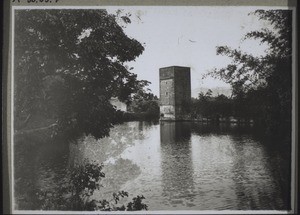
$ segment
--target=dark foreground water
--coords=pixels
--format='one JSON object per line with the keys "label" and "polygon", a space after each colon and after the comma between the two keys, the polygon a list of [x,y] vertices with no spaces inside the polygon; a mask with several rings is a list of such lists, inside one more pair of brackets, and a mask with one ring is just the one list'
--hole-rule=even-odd
{"label": "dark foreground water", "polygon": [[253,127],[230,125],[203,125],[198,123],[184,122],[162,122],[158,125],[145,122],[129,122],[115,127],[111,132],[109,137],[97,140],[90,136],[82,138],[77,144],[71,143],[59,142],[48,144],[39,144],[35,138],[26,138],[15,145],[15,193],[16,209],[22,210],[37,209],[41,207],[35,199],[36,191],[45,190],[55,191],[66,178],[66,169],[75,164],[81,164],[86,159],[104,164],[106,177],[101,183],[105,186],[95,193],[93,197],[97,199],[109,199],[112,193],[122,189],[130,193],[130,197],[142,194],[146,197],[145,203],[149,205],[149,210],[286,210],[290,208],[289,192],[290,159],[289,146],[283,143],[261,137]]}

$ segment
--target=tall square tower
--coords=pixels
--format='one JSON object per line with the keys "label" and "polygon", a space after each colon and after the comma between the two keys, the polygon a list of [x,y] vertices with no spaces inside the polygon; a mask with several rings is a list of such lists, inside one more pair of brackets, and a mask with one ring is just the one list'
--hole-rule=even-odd
{"label": "tall square tower", "polygon": [[190,108],[191,102],[191,82],[190,69],[189,67],[172,66],[159,69],[160,81],[160,120],[185,120],[189,119]]}

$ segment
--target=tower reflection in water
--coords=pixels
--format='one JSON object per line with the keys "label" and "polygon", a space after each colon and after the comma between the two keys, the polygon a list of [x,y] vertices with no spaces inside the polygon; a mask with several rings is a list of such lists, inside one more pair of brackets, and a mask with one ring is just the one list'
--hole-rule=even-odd
{"label": "tower reflection in water", "polygon": [[176,207],[177,206],[193,206],[195,184],[193,176],[194,173],[193,166],[191,144],[191,127],[190,123],[182,122],[175,122],[161,121],[160,124],[161,152],[162,186],[163,190],[162,193],[165,198],[164,204]]}

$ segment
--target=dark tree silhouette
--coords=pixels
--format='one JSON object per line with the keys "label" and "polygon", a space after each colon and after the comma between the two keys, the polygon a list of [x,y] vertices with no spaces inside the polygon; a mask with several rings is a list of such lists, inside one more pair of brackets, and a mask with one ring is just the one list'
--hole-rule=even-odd
{"label": "dark tree silhouette", "polygon": [[278,129],[283,128],[290,132],[291,120],[292,88],[292,10],[258,10],[252,13],[256,15],[262,20],[269,22],[272,29],[264,28],[258,31],[254,31],[247,33],[243,39],[256,39],[261,41],[259,42],[268,44],[268,49],[266,55],[257,57],[237,49],[232,49],[226,46],[221,46],[217,47],[217,54],[230,57],[232,61],[227,67],[219,69],[215,69],[206,74],[225,81],[227,83],[231,84],[236,105],[239,110],[248,116],[252,116],[258,121],[264,123],[269,130],[276,133]]}
{"label": "dark tree silhouette", "polygon": [[147,85],[148,81],[138,81],[136,74],[131,73],[125,65],[126,61],[132,61],[143,52],[144,48],[137,40],[127,37],[121,26],[131,23],[128,15],[122,16],[119,11],[116,15],[108,14],[106,10],[17,10],[15,16],[15,45],[14,49],[15,99],[15,121],[16,129],[21,129],[31,120],[32,116],[39,115],[52,120],[56,132],[71,132],[73,139],[84,133],[91,134],[97,138],[108,135],[115,114],[115,110],[108,100],[113,96],[117,96],[122,101],[130,98],[130,94]]}

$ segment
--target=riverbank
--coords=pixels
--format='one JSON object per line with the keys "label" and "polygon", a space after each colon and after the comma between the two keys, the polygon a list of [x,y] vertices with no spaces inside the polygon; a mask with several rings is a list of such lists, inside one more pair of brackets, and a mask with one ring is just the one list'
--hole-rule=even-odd
{"label": "riverbank", "polygon": [[154,121],[158,122],[159,120],[159,116],[160,115],[151,113],[143,112],[139,113],[129,112],[124,112],[119,111],[116,115],[117,121],[118,123],[134,121]]}
{"label": "riverbank", "polygon": [[189,117],[185,118],[176,120],[170,119],[160,119],[160,121],[181,121],[194,122],[209,123],[218,123],[235,124],[243,124],[254,125],[254,120],[250,119],[239,119],[231,117],[225,118],[208,118],[204,117],[194,118]]}

